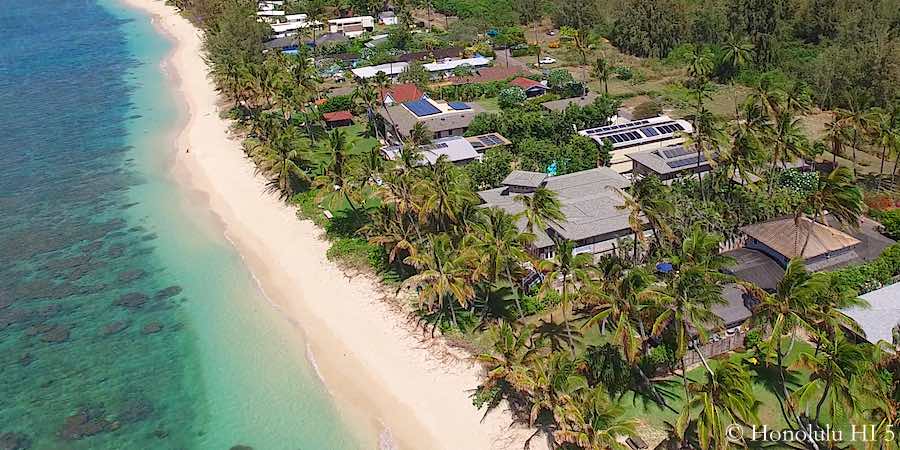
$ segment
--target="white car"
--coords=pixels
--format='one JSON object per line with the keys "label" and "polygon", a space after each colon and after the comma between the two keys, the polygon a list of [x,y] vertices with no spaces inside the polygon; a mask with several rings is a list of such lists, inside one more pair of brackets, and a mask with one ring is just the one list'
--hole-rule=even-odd
{"label": "white car", "polygon": [[554,64],[558,61],[556,59],[548,56],[546,56],[539,59],[539,64]]}

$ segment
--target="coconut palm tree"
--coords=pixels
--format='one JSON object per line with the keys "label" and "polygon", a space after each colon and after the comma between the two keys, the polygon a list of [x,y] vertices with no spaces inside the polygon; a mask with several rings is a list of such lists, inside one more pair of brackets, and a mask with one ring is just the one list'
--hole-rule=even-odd
{"label": "coconut palm tree", "polygon": [[619,439],[636,435],[637,419],[623,417],[624,410],[610,399],[602,386],[598,386],[588,389],[581,389],[572,396],[572,405],[568,419],[570,423],[567,427],[554,433],[554,437],[558,442],[573,444],[580,448],[593,449],[618,449],[625,450],[630,447],[621,443]]}
{"label": "coconut palm tree", "polygon": [[534,329],[533,325],[525,325],[518,329],[508,322],[502,322],[489,328],[487,334],[490,344],[490,350],[476,356],[477,360],[486,366],[487,376],[481,388],[489,389],[499,384],[502,388],[506,387],[517,390],[523,390],[528,386],[526,382],[528,367],[538,360],[547,356],[546,348],[540,339],[535,339],[533,335]]}
{"label": "coconut palm tree", "polygon": [[548,225],[552,223],[557,223],[565,220],[565,216],[562,212],[557,193],[542,186],[536,189],[531,195],[518,195],[514,197],[514,201],[519,203],[523,206],[523,210],[520,214],[526,219],[526,225],[525,230],[529,233],[535,234],[535,228],[541,231],[545,231]]}
{"label": "coconut palm tree", "polygon": [[314,184],[320,191],[319,201],[322,206],[333,211],[341,208],[341,202],[346,202],[354,213],[358,213],[358,208],[354,200],[360,201],[356,174],[357,156],[354,152],[354,142],[348,138],[345,130],[338,128],[331,131],[328,135],[324,158],[323,173],[314,180]]}
{"label": "coconut palm tree", "polygon": [[812,191],[804,200],[799,207],[797,213],[798,217],[806,212],[810,212],[813,219],[827,226],[826,212],[837,220],[843,226],[857,227],[864,208],[862,192],[858,185],[851,171],[845,167],[837,167],[825,176],[820,176],[816,185]]}
{"label": "coconut palm tree", "polygon": [[710,370],[699,346],[708,340],[708,330],[721,326],[721,319],[710,311],[713,305],[724,303],[722,286],[709,280],[709,269],[702,266],[688,266],[679,270],[665,285],[655,288],[648,292],[647,296],[655,301],[655,306],[661,310],[652,327],[652,336],[661,336],[666,329],[671,329],[675,336],[676,358],[680,359],[686,402],[690,399],[684,356],[691,347],[697,352],[708,371]]}
{"label": "coconut palm tree", "polygon": [[812,419],[815,424],[820,424],[821,413],[827,401],[827,408],[833,418],[843,413],[842,417],[850,417],[857,411],[857,404],[853,388],[855,384],[870,377],[872,369],[867,356],[860,345],[851,342],[843,336],[842,332],[830,339],[820,335],[814,338],[816,345],[816,352],[802,352],[795,366],[810,372],[809,381],[791,394],[797,404],[806,406],[804,413],[808,415],[813,414]]}
{"label": "coconut palm tree", "polygon": [[472,231],[463,237],[463,246],[472,252],[472,258],[475,263],[473,278],[486,280],[489,286],[487,294],[493,289],[497,289],[502,278],[514,291],[517,311],[520,318],[524,316],[521,306],[519,287],[519,280],[523,271],[523,263],[529,259],[525,249],[533,239],[533,235],[526,233],[520,233],[515,222],[515,218],[499,208],[488,208],[477,216],[477,220],[472,224]]}
{"label": "coconut palm tree", "polygon": [[858,96],[854,95],[850,95],[848,99],[848,107],[845,111],[842,120],[847,128],[851,138],[853,167],[853,175],[857,176],[857,152],[862,144],[865,136],[869,134],[874,122],[873,117],[862,105],[862,99]]}
{"label": "coconut palm tree", "polygon": [[872,127],[871,131],[874,144],[881,148],[879,177],[877,184],[877,189],[881,188],[884,171],[885,162],[889,154],[889,150],[895,148],[900,140],[900,127],[897,125],[900,120],[900,107],[896,107],[893,111],[889,112],[881,110],[874,110],[872,113]]}
{"label": "coconut palm tree", "polygon": [[737,90],[734,81],[737,75],[740,71],[752,58],[753,46],[745,38],[740,38],[733,34],[730,34],[726,40],[722,57],[722,62],[728,66],[730,74],[729,81],[731,87],[735,113],[734,121],[738,121],[740,114],[737,99]]}
{"label": "coconut palm tree", "polygon": [[418,122],[410,130],[408,139],[415,147],[431,144],[433,132],[422,122]]}
{"label": "coconut palm tree", "polygon": [[385,117],[390,125],[394,133],[394,136],[399,139],[400,135],[395,123],[392,118],[386,103],[385,104],[386,95],[385,95],[391,84],[391,79],[383,72],[378,72],[374,78],[375,84],[381,94],[381,105],[385,114]]}
{"label": "coconut palm tree", "polygon": [[784,359],[787,353],[783,348],[783,339],[789,336],[793,337],[797,329],[812,330],[815,316],[815,305],[812,299],[812,289],[809,284],[811,276],[807,271],[801,259],[793,259],[787,265],[784,275],[777,285],[774,293],[770,294],[749,284],[741,284],[758,302],[754,307],[750,322],[752,327],[769,332],[769,338],[765,345],[768,354],[775,354],[775,367],[779,376],[779,388],[781,392],[776,395],[785,421],[792,426],[797,426],[798,418],[791,402],[784,403],[789,397]]}
{"label": "coconut palm tree", "polygon": [[416,185],[416,192],[422,199],[420,213],[420,220],[424,223],[431,219],[437,230],[447,232],[451,225],[461,223],[463,213],[467,206],[477,204],[478,198],[467,185],[464,177],[460,176],[458,168],[448,161],[446,156],[442,155],[435,163],[429,166],[425,176]]}
{"label": "coconut palm tree", "polygon": [[591,75],[604,83],[604,91],[605,95],[609,95],[608,86],[608,82],[612,74],[612,67],[608,63],[603,57],[598,57],[594,62],[592,69]]}
{"label": "coconut palm tree", "polygon": [[832,112],[832,120],[825,125],[825,139],[830,145],[830,150],[833,155],[832,165],[837,167],[837,157],[842,156],[844,144],[849,140],[849,132],[846,123],[847,112],[838,108]]}
{"label": "coconut palm tree", "polygon": [[292,127],[287,127],[274,135],[270,140],[263,142],[253,151],[255,158],[259,163],[259,170],[270,176],[269,189],[278,192],[283,199],[287,199],[293,196],[297,184],[308,181],[310,177],[303,168],[303,164],[309,149],[304,146],[304,142],[297,137],[296,129]]}
{"label": "coconut palm tree", "polygon": [[351,99],[356,102],[359,102],[366,109],[367,122],[372,128],[376,139],[380,139],[378,127],[375,121],[375,109],[378,103],[378,94],[374,87],[369,83],[367,79],[360,79],[358,84],[354,89],[351,95]]}
{"label": "coconut palm tree", "polygon": [[592,283],[591,273],[593,269],[592,255],[585,253],[574,255],[574,242],[567,240],[558,243],[555,256],[548,260],[543,260],[538,263],[538,269],[546,275],[540,289],[540,296],[545,296],[553,292],[560,292],[562,315],[566,330],[569,347],[574,357],[575,351],[574,342],[568,316],[573,296],[578,295],[579,289],[587,289]]}
{"label": "coconut palm tree", "polygon": [[426,245],[426,249],[406,258],[404,262],[416,268],[419,272],[404,282],[404,287],[413,287],[419,291],[419,302],[431,311],[438,310],[442,317],[444,309],[449,309],[453,325],[457,326],[456,305],[466,308],[475,296],[474,289],[470,280],[470,264],[468,256],[454,247],[448,235],[444,233],[430,236]]}
{"label": "coconut palm tree", "polygon": [[799,118],[796,118],[790,111],[782,111],[776,118],[771,129],[771,133],[768,138],[772,152],[771,156],[772,162],[770,169],[769,182],[770,191],[774,188],[776,167],[780,163],[786,168],[787,163],[796,159],[805,157],[809,152],[809,142],[803,129]]}
{"label": "coconut palm tree", "polygon": [[683,414],[697,413],[696,420],[700,449],[726,450],[731,447],[727,430],[734,424],[758,424],[756,410],[759,403],[755,398],[750,375],[743,365],[731,361],[724,361],[707,374],[704,383],[690,383],[691,399],[686,406]]}

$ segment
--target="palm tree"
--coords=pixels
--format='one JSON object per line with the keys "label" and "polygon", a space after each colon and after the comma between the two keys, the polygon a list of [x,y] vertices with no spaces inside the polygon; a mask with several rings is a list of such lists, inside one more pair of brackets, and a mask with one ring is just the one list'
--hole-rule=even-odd
{"label": "palm tree", "polygon": [[814,398],[818,395],[818,401],[814,403],[814,411],[813,422],[819,425],[822,409],[826,402],[832,417],[843,411],[845,417],[850,417],[857,409],[853,388],[854,384],[871,375],[871,368],[866,354],[860,346],[847,340],[841,332],[830,339],[820,335],[815,338],[817,344],[815,353],[802,352],[795,365],[810,372],[809,381],[791,394],[798,404],[807,405],[806,415],[813,413],[808,408],[813,405]]}
{"label": "palm tree", "polygon": [[833,166],[837,165],[836,157],[842,156],[843,145],[847,142],[849,133],[846,124],[847,111],[836,109],[832,113],[832,120],[825,125],[825,139],[831,146],[830,150],[833,155]]}
{"label": "palm tree", "polygon": [[476,359],[487,367],[487,377],[481,388],[488,389],[499,384],[508,386],[517,390],[524,390],[527,386],[526,380],[528,367],[538,359],[546,357],[546,348],[539,339],[535,340],[533,336],[534,326],[526,325],[517,330],[509,322],[502,322],[491,327],[487,333],[491,347],[490,351],[477,355]]}
{"label": "palm tree", "polygon": [[[693,348],[697,352],[708,371],[710,370],[700,348],[708,339],[708,329],[721,326],[721,319],[711,312],[712,305],[724,303],[721,285],[710,283],[708,279],[708,269],[701,266],[689,266],[680,270],[665,286],[651,290],[648,296],[654,299],[661,312],[654,323],[652,330],[653,336],[661,336],[666,329],[671,328],[675,334],[676,358],[680,359],[686,402],[690,399],[687,375],[684,358],[689,348]],[[695,344],[692,336],[695,332],[697,335]]]}
{"label": "palm tree", "polygon": [[633,253],[632,258],[633,262],[637,264],[639,260],[639,253],[638,251],[639,245],[646,250],[648,247],[647,239],[644,233],[644,219],[641,208],[638,202],[633,199],[631,195],[615,187],[609,186],[608,188],[615,191],[622,199],[624,203],[621,205],[616,205],[616,209],[625,210],[629,211],[628,220],[629,227],[634,235]]}
{"label": "palm tree", "polygon": [[533,234],[536,228],[543,232],[550,223],[557,223],[565,220],[565,216],[562,212],[557,193],[545,187],[541,186],[536,189],[531,195],[517,195],[513,200],[523,205],[523,210],[520,214],[526,219],[526,231]]}
{"label": "palm tree", "polygon": [[730,73],[729,80],[731,87],[733,100],[735,111],[735,122],[739,119],[739,111],[737,99],[737,90],[734,80],[738,73],[752,58],[752,54],[753,46],[746,39],[740,38],[730,33],[725,43],[724,50],[722,57],[723,62],[728,66]]}
{"label": "palm tree", "polygon": [[372,128],[376,139],[379,139],[379,132],[377,124],[375,122],[375,109],[378,102],[378,95],[374,87],[370,85],[367,79],[361,79],[351,94],[351,99],[363,105],[366,111],[367,118],[367,122]]}
{"label": "palm tree", "polygon": [[421,221],[425,222],[430,218],[437,229],[446,232],[451,224],[459,224],[462,218],[462,214],[468,205],[473,205],[477,203],[477,197],[467,185],[464,177],[460,176],[458,168],[448,161],[446,156],[442,155],[426,172],[426,176],[417,183],[416,192],[422,197],[422,204],[419,212]]}
{"label": "palm tree", "polygon": [[888,156],[889,149],[895,148],[900,140],[900,130],[897,126],[897,123],[900,118],[900,107],[898,107],[891,113],[877,110],[872,113],[873,125],[871,130],[874,143],[881,148],[879,177],[877,184],[877,189],[881,188],[884,171],[885,162]]}
{"label": "palm tree", "polygon": [[848,109],[846,110],[842,119],[848,130],[851,135],[853,166],[853,175],[857,176],[857,153],[862,143],[862,138],[868,134],[873,124],[873,116],[861,106],[861,98],[851,94],[848,99]]}
{"label": "palm tree", "polygon": [[533,239],[533,235],[526,233],[520,233],[516,225],[514,217],[499,208],[489,208],[479,215],[477,220],[472,226],[472,232],[463,237],[463,246],[471,250],[473,259],[476,263],[474,270],[473,278],[485,278],[489,284],[488,295],[491,289],[495,289],[502,276],[505,280],[515,292],[516,307],[520,318],[524,316],[521,306],[518,280],[522,272],[522,265],[528,258],[525,248]]}
{"label": "palm tree", "polygon": [[785,422],[796,427],[798,419],[791,402],[784,403],[789,397],[786,380],[784,360],[786,353],[783,349],[783,339],[788,336],[793,337],[796,329],[813,330],[812,320],[815,316],[815,306],[813,302],[809,282],[811,278],[801,259],[793,259],[788,264],[782,278],[778,283],[774,294],[770,294],[751,285],[742,284],[758,302],[754,307],[750,322],[751,326],[769,331],[770,336],[766,346],[775,356],[775,365],[779,376],[780,392],[777,396]]}
{"label": "palm tree", "polygon": [[609,96],[608,85],[608,81],[612,74],[612,67],[608,63],[603,57],[598,57],[595,61],[592,68],[592,76],[598,79],[603,82],[604,86],[604,93]]}
{"label": "palm tree", "polygon": [[304,148],[301,141],[296,136],[295,128],[289,127],[279,132],[265,144],[260,145],[254,152],[259,159],[259,170],[270,175],[269,190],[277,190],[283,199],[291,198],[294,193],[294,188],[298,183],[308,181],[309,177],[305,170],[301,166],[308,148]]}
{"label": "palm tree", "polygon": [[468,256],[458,251],[453,245],[448,234],[430,235],[427,245],[427,250],[419,252],[406,258],[405,262],[415,267],[419,272],[403,282],[405,287],[413,287],[419,290],[420,303],[425,305],[430,310],[437,309],[442,312],[445,308],[450,310],[452,323],[456,326],[457,322],[454,303],[465,308],[474,297],[475,293],[469,278],[470,273]]}
{"label": "palm tree", "polygon": [[431,143],[433,132],[422,122],[416,122],[410,131],[408,140],[415,146],[423,146]]}
{"label": "palm tree", "polygon": [[395,137],[399,140],[400,135],[395,123],[392,118],[389,110],[385,102],[387,90],[391,84],[390,78],[383,72],[378,72],[374,78],[376,86],[377,86],[381,94],[381,105],[389,124],[391,125]]}
{"label": "palm tree", "polygon": [[595,449],[628,449],[619,440],[623,437],[636,436],[637,419],[631,418],[623,418],[624,410],[610,399],[602,386],[579,390],[572,397],[572,405],[569,416],[570,426],[553,434],[557,441],[576,445],[580,448]]}
{"label": "palm tree", "polygon": [[[571,296],[576,295],[578,290],[586,288],[592,284],[591,274],[592,268],[592,255],[585,253],[574,255],[574,242],[566,240],[558,243],[555,256],[549,260],[543,260],[538,263],[538,269],[545,274],[545,278],[540,289],[540,296],[545,296],[552,292],[560,292],[562,313],[570,349],[574,357],[575,349],[568,317],[570,306]],[[558,283],[560,287],[558,291],[557,287]]]}
{"label": "palm tree", "polygon": [[772,153],[771,157],[772,161],[770,171],[769,184],[770,190],[774,187],[775,177],[775,173],[778,163],[781,163],[783,167],[787,167],[787,163],[796,159],[805,157],[809,151],[809,143],[805,133],[802,128],[801,121],[788,111],[784,111],[776,117],[776,119],[771,130],[772,134],[768,137],[771,143]]}
{"label": "palm tree", "polygon": [[692,411],[697,411],[696,421],[700,448],[722,450],[731,448],[727,429],[734,424],[746,424],[757,423],[756,410],[759,403],[754,396],[750,375],[743,365],[730,361],[724,361],[712,371],[707,373],[705,383],[691,383],[689,387],[692,396],[683,413],[688,415]]}
{"label": "palm tree", "polygon": [[358,197],[355,174],[356,156],[353,152],[354,148],[354,142],[348,139],[346,131],[339,128],[330,132],[328,136],[323,174],[316,178],[314,182],[315,186],[321,190],[319,201],[324,207],[333,211],[340,208],[341,201],[345,201],[354,213],[358,212],[354,199]]}
{"label": "palm tree", "polygon": [[807,211],[811,212],[812,218],[822,224],[827,225],[826,212],[836,219],[843,226],[857,227],[864,208],[862,192],[857,184],[852,172],[846,167],[837,167],[826,176],[818,178],[818,183],[810,194],[804,199],[797,212],[798,216]]}

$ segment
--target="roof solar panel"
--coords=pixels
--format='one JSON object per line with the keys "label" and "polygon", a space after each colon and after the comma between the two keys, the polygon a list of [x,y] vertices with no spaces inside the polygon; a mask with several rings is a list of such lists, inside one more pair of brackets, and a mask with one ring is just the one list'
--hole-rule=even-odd
{"label": "roof solar panel", "polygon": [[647,128],[642,128],[640,131],[647,137],[651,137],[659,135],[659,133],[652,127],[645,127]]}
{"label": "roof solar panel", "polygon": [[403,103],[403,105],[418,117],[421,117],[440,113],[440,110],[426,100],[422,99]]}
{"label": "roof solar panel", "polygon": [[[696,165],[698,161],[697,162],[697,158],[692,157],[688,158],[666,162],[672,168],[679,168],[691,165]],[[700,164],[706,161],[705,157],[702,154],[700,158]]]}
{"label": "roof solar panel", "polygon": [[671,159],[672,158],[677,158],[688,154],[693,152],[691,150],[684,147],[675,147],[677,148],[663,149],[662,151],[663,155],[667,158]]}
{"label": "roof solar panel", "polygon": [[463,102],[449,102],[448,104],[452,109],[457,110],[467,110],[472,108],[467,104]]}
{"label": "roof solar panel", "polygon": [[678,130],[683,131],[684,129],[682,125],[678,123],[674,123],[673,126]]}

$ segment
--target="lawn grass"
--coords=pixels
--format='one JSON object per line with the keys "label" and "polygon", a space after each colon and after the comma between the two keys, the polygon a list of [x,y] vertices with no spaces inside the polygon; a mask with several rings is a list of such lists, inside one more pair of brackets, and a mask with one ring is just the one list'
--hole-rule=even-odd
{"label": "lawn grass", "polygon": [[[619,403],[625,410],[625,416],[637,419],[643,425],[660,434],[666,429],[666,423],[674,423],[678,414],[667,408],[661,407],[648,398],[643,398],[630,392],[619,398]],[[758,410],[758,417],[761,423],[769,425],[773,429],[780,429],[786,426],[778,401],[773,389],[778,386],[776,381],[754,370],[750,370],[754,381],[753,388],[755,398],[759,401]],[[682,378],[678,376],[671,376],[656,382],[667,402],[676,411],[681,411],[684,405]],[[749,366],[753,366],[753,354],[749,352],[736,352],[724,357],[709,360],[709,365],[713,369],[726,360],[747,362]],[[798,339],[784,361],[789,366],[798,359],[801,353],[813,351],[812,345]],[[688,371],[688,381],[702,382],[706,376],[706,369],[701,365]],[[795,378],[789,381],[790,388],[794,389],[808,381],[808,373],[797,372]],[[789,340],[784,341],[785,348],[790,345]]]}
{"label": "lawn grass", "polygon": [[493,113],[499,112],[501,108],[499,106],[497,97],[491,97],[489,98],[485,98],[474,101],[473,103],[477,104],[483,108],[484,108],[486,112]]}

